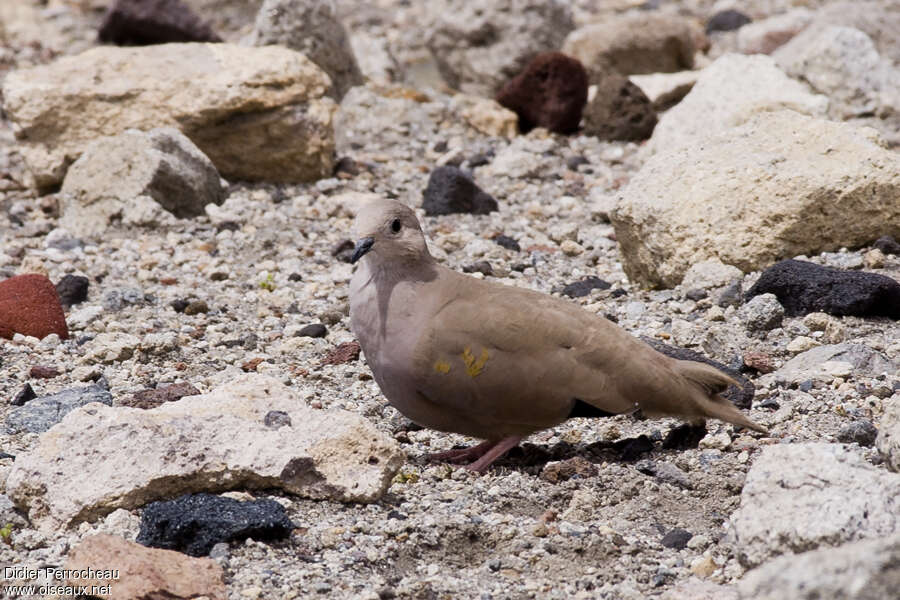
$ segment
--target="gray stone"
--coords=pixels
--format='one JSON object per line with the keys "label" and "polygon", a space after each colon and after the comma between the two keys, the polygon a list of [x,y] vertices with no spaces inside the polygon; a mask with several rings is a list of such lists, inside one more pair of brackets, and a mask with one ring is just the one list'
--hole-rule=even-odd
{"label": "gray stone", "polygon": [[[373,502],[383,494],[406,457],[395,441],[358,415],[340,410],[313,410],[277,380],[258,374],[246,374],[204,395],[186,397],[148,410],[92,404],[69,413],[59,425],[41,436],[31,451],[18,455],[6,483],[6,492],[40,530],[50,531],[99,518],[119,508],[134,509],[153,501],[196,492],[218,492],[236,489],[280,489],[303,497],[351,502]],[[265,425],[265,417],[273,411],[285,412],[291,423],[276,428]],[[78,473],[78,485],[72,485],[72,473]]]}
{"label": "gray stone", "polygon": [[842,343],[816,347],[795,356],[774,373],[777,382],[789,384],[796,384],[808,380],[831,381],[843,370],[850,371],[859,376],[874,377],[884,373],[895,373],[897,368],[887,357],[863,344],[851,343]]}
{"label": "gray stone", "polygon": [[175,221],[170,217],[189,218],[204,214],[204,207],[210,203],[221,204],[225,195],[218,172],[210,160],[184,135],[175,128],[165,127],[147,131],[127,130],[119,135],[97,139],[86,146],[80,157],[70,166],[63,183],[61,197],[61,224],[77,236],[98,235],[114,223],[153,227]]}
{"label": "gray stone", "polygon": [[873,423],[867,419],[859,419],[842,426],[837,435],[838,441],[845,443],[856,443],[864,447],[870,447],[875,443],[878,432]]}
{"label": "gray stone", "polygon": [[93,402],[97,402],[111,406],[113,400],[109,391],[98,385],[69,388],[56,393],[36,398],[19,407],[12,408],[9,412],[6,423],[7,432],[12,433],[28,432],[37,433],[45,432],[64,418],[70,411]]}
{"label": "gray stone", "polygon": [[853,542],[836,548],[825,548],[800,554],[779,557],[747,573],[738,583],[740,597],[745,600],[882,600],[895,597],[900,586],[900,533],[885,538]]}
{"label": "gray stone", "polygon": [[762,294],[754,297],[738,309],[738,317],[749,331],[767,331],[780,326],[785,314],[784,309],[774,294]]}
{"label": "gray stone", "polygon": [[441,0],[428,3],[433,16],[427,35],[427,44],[437,63],[442,76],[450,86],[470,94],[491,97],[510,79],[519,73],[538,54],[559,49],[574,25],[570,9],[566,3],[555,0],[497,0],[487,3],[464,0]]}
{"label": "gray stone", "polygon": [[900,473],[900,394],[895,394],[884,402],[885,409],[879,424],[878,434],[876,440],[876,446],[888,467],[895,471]]}
{"label": "gray stone", "polygon": [[871,465],[860,449],[836,444],[805,443],[801,444],[782,444],[765,448],[749,470],[742,490],[740,507],[730,518],[730,535],[741,563],[747,566],[757,566],[772,557],[787,553],[797,553],[865,538],[892,535],[900,530],[900,477]]}
{"label": "gray stone", "polygon": [[254,46],[279,45],[299,51],[327,73],[331,79],[330,95],[339,102],[349,88],[363,84],[363,77],[351,46],[349,37],[345,28],[335,15],[333,3],[317,0],[265,0],[259,11],[251,38]]}
{"label": "gray stone", "polygon": [[735,280],[743,277],[743,273],[737,268],[731,265],[727,265],[716,259],[712,259],[696,263],[689,268],[680,284],[684,290],[706,289],[719,287],[727,285]]}

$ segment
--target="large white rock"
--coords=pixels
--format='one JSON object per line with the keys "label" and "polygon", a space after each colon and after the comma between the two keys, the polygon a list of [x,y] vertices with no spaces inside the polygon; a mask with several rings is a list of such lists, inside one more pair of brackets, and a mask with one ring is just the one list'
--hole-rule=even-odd
{"label": "large white rock", "polygon": [[727,53],[704,69],[690,92],[675,106],[664,114],[655,128],[646,151],[652,153],[670,151],[682,146],[696,145],[717,133],[742,124],[762,112],[789,109],[812,116],[826,116],[828,101],[826,97],[810,93],[807,87],[787,76],[771,57],[760,55],[749,56]]}
{"label": "large white rock", "polygon": [[838,444],[806,443],[802,444],[781,444],[765,448],[749,470],[742,490],[740,507],[730,518],[730,539],[734,542],[739,560],[747,566],[756,566],[772,557],[788,553],[799,553],[825,546],[835,546],[851,541],[900,533],[900,476],[875,467],[867,461],[862,451]]}
{"label": "large white rock", "polygon": [[809,27],[775,52],[772,56],[786,73],[809,84],[814,91],[828,96],[830,100],[829,113],[833,118],[844,119],[900,109],[900,72],[887,60],[882,58],[868,35],[854,28],[830,25]]}
{"label": "large white rock", "polygon": [[80,237],[98,234],[115,222],[153,227],[173,221],[174,217],[187,218],[203,214],[207,203],[221,204],[225,194],[219,175],[211,161],[184,135],[171,126],[148,131],[128,130],[118,135],[100,138],[90,143],[68,171],[63,184],[60,205],[61,223],[67,230]]}
{"label": "large white rock", "polygon": [[854,600],[878,600],[896,597],[900,580],[900,533],[880,539],[866,540],[846,544],[838,548],[825,548],[797,555],[779,557],[747,573],[737,584],[741,598],[747,600],[782,600],[786,599],[805,600],[827,599]]}
{"label": "large white rock", "polygon": [[52,186],[62,181],[66,171],[94,138],[119,134],[129,128],[146,130],[162,126],[176,127],[206,154],[224,177],[285,182],[314,180],[332,173],[334,144],[332,120],[337,105],[326,94],[331,82],[326,74],[302,54],[277,46],[256,48],[225,44],[190,44],[158,44],[136,48],[98,47],[75,56],[66,56],[46,65],[9,73],[2,83],[3,108],[14,125],[22,153],[38,187]]}
{"label": "large white rock", "polygon": [[[278,488],[304,497],[352,502],[373,502],[383,494],[406,457],[395,442],[358,415],[345,411],[312,410],[276,379],[250,373],[203,395],[188,397],[149,410],[89,404],[68,414],[64,420],[41,436],[32,451],[18,455],[6,483],[6,492],[40,530],[49,531],[97,519],[119,508],[133,509],[152,501],[176,497],[186,493],[249,489]],[[266,414],[280,410],[290,418],[290,425],[266,426]]]}
{"label": "large white rock", "polygon": [[746,54],[770,54],[806,28],[813,21],[814,13],[805,7],[799,7],[786,12],[744,25],[737,32],[737,47],[740,52]]}
{"label": "large white rock", "polygon": [[884,148],[875,130],[808,117],[792,111],[765,112],[754,115],[748,122],[693,144],[653,155],[618,196],[615,209],[610,213],[629,278],[644,285],[674,287],[693,264],[714,258],[747,272],[760,269],[780,259],[863,245],[884,234],[900,236],[900,161],[897,154]]}
{"label": "large white rock", "polygon": [[895,394],[884,402],[885,409],[878,425],[878,435],[876,439],[876,446],[888,467],[895,471],[900,473],[900,394]]}
{"label": "large white rock", "polygon": [[566,36],[574,27],[568,2],[557,0],[493,0],[489,2],[472,2],[468,0],[434,0],[428,3],[432,21],[428,27],[427,44],[437,63],[442,76],[450,86],[470,94],[492,97],[510,79],[519,73],[536,54],[560,48]]}

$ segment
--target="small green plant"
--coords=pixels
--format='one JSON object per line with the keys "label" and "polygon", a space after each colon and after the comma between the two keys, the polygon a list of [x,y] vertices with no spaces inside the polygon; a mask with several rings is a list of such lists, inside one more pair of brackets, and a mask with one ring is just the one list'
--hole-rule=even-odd
{"label": "small green plant", "polygon": [[8,545],[12,545],[12,541],[13,523],[7,523],[4,527],[0,528],[0,538]]}
{"label": "small green plant", "polygon": [[274,281],[273,274],[269,273],[264,280],[259,283],[259,287],[266,290],[270,292],[274,291],[276,287]]}

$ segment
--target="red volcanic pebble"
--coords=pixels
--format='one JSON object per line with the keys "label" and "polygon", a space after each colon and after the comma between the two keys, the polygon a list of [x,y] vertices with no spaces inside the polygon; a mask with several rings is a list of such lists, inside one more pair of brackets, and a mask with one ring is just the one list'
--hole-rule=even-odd
{"label": "red volcanic pebble", "polygon": [[496,102],[518,114],[520,128],[524,134],[535,127],[544,127],[553,132],[567,134],[578,130],[588,93],[588,78],[586,70],[578,60],[558,52],[548,52],[536,56],[522,72],[508,82],[496,96]]}
{"label": "red volcanic pebble", "polygon": [[47,277],[37,274],[27,274],[13,277],[0,282],[0,337],[11,339],[15,333],[31,336],[41,339],[52,333],[58,334],[61,339],[67,339],[69,335],[64,313],[55,286]]}

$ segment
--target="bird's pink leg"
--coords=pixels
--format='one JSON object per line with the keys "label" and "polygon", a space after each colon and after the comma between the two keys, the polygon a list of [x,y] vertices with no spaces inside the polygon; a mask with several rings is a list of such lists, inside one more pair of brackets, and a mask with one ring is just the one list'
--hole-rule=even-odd
{"label": "bird's pink leg", "polygon": [[517,436],[511,436],[503,439],[495,443],[477,460],[464,468],[475,472],[482,473],[488,469],[493,462],[515,446],[518,445],[522,438]]}
{"label": "bird's pink leg", "polygon": [[426,456],[426,460],[437,461],[444,461],[452,463],[459,463],[476,460],[481,457],[499,442],[488,440],[477,445],[465,448],[430,454]]}

